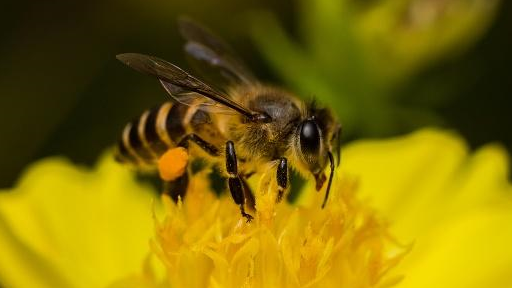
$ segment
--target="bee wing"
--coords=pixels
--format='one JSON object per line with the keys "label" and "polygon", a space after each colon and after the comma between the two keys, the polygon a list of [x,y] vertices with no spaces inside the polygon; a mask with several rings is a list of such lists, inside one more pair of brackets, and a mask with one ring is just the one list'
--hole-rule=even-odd
{"label": "bee wing", "polygon": [[156,57],[134,53],[118,54],[117,59],[135,70],[158,78],[169,94],[179,102],[188,105],[199,105],[203,104],[205,107],[210,106],[221,106],[235,111],[252,119],[261,114],[249,110],[238,103],[226,97],[222,94],[208,85],[176,66],[166,61]]}
{"label": "bee wing", "polygon": [[199,109],[209,113],[223,114],[228,115],[232,115],[237,113],[236,111],[230,108],[215,102],[212,100],[201,95],[197,93],[188,91],[175,85],[169,83],[162,80],[159,80],[163,87],[169,94],[174,99],[178,102],[185,105],[190,106],[195,106]]}
{"label": "bee wing", "polygon": [[[187,41],[184,48],[185,52],[191,57],[192,64],[198,70],[207,76],[220,75],[230,83],[240,83],[249,84],[257,82],[256,78],[244,64],[242,60],[235,53],[231,47],[218,37],[215,36],[207,29],[187,18],[182,17],[178,21],[179,29],[182,35]],[[216,84],[220,79],[215,79]]]}

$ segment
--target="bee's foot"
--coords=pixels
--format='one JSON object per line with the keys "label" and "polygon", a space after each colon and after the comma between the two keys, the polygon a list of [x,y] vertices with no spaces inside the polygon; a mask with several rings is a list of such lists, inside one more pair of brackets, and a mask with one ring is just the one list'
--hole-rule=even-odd
{"label": "bee's foot", "polygon": [[251,215],[244,212],[243,211],[242,216],[246,218],[246,223],[252,223],[250,222],[254,219],[252,215],[251,217]]}
{"label": "bee's foot", "polygon": [[276,199],[276,203],[280,203],[282,200],[284,195],[284,191],[283,189],[279,189],[277,195]]}

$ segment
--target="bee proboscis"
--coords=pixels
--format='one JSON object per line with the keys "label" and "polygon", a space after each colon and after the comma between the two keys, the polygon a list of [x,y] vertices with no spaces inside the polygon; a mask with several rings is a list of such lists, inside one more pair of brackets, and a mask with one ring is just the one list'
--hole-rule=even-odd
{"label": "bee proboscis", "polygon": [[[276,202],[280,202],[289,187],[289,170],[292,166],[304,175],[314,176],[317,191],[322,188],[327,179],[323,171],[329,163],[330,170],[322,208],[326,204],[335,169],[335,161],[339,164],[340,152],[341,126],[328,108],[321,108],[312,102],[304,102],[290,92],[258,81],[227,44],[204,28],[188,19],[179,19],[180,32],[186,40],[184,50],[201,71],[215,71],[222,81],[216,80],[213,86],[170,63],[156,57],[133,53],[121,54],[117,56],[120,61],[140,72],[156,77],[173,100],[146,111],[138,118],[125,126],[118,150],[118,159],[143,167],[154,166],[166,151],[175,147],[186,148],[192,158],[204,158],[221,169],[227,177],[228,186],[234,201],[240,208],[242,214],[249,222],[253,217],[245,211],[247,207],[254,208],[255,197],[246,182],[247,178],[256,173],[263,173],[270,162],[275,169],[276,193]],[[166,184],[167,191],[175,201],[185,195],[188,183],[188,172]]]}

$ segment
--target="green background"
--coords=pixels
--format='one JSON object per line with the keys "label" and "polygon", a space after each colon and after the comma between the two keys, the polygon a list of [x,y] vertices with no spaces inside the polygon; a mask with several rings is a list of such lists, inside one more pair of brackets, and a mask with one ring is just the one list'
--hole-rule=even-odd
{"label": "green background", "polygon": [[[116,53],[137,52],[159,56],[187,68],[181,49],[183,43],[177,32],[175,21],[177,16],[185,14],[207,25],[231,43],[261,79],[275,83],[284,83],[250,39],[250,12],[263,10],[273,12],[289,34],[296,35],[297,3],[293,1],[237,1],[233,0],[211,1],[99,1],[70,1],[57,0],[49,2],[41,1],[19,1],[2,6],[0,45],[0,187],[11,187],[25,166],[38,159],[51,155],[65,155],[77,163],[89,165],[107,148],[117,141],[123,125],[145,109],[168,99],[155,80],[133,72],[115,59]],[[400,93],[417,95],[421,106],[421,95],[428,95],[433,86],[443,87],[442,97],[448,99],[428,108],[444,120],[434,124],[460,132],[473,147],[492,142],[501,142],[511,151],[512,147],[511,116],[512,79],[510,71],[512,64],[512,11],[510,1],[503,1],[496,18],[488,31],[476,43],[462,53],[431,65],[412,77],[401,88]],[[406,133],[413,128],[405,125],[384,133],[356,132],[349,135],[345,141],[367,137],[382,137]]]}

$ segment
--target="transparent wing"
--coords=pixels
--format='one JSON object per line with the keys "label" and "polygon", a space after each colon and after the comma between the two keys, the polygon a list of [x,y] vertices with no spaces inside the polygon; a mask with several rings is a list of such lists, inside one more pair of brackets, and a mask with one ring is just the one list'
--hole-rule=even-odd
{"label": "transparent wing", "polygon": [[164,88],[169,94],[174,99],[178,102],[184,105],[191,106],[195,106],[199,109],[209,113],[215,113],[219,114],[232,115],[238,113],[238,112],[230,108],[216,102],[210,99],[206,98],[201,95],[197,93],[188,91],[164,81],[160,79],[160,82]]}
{"label": "transparent wing", "polygon": [[220,75],[229,82],[234,83],[242,83],[249,84],[257,82],[256,78],[244,64],[242,60],[235,53],[232,48],[220,38],[215,35],[202,26],[187,18],[180,18],[178,21],[179,29],[182,35],[187,41],[184,48],[185,52],[191,57],[192,65],[203,74],[207,77],[211,78],[215,74]]}
{"label": "transparent wing", "polygon": [[249,110],[238,103],[224,96],[224,95],[203,82],[174,65],[166,61],[156,57],[134,53],[119,54],[116,58],[133,69],[142,73],[148,74],[158,78],[170,95],[179,102],[188,103],[191,97],[196,99],[198,104],[204,103],[207,106],[219,105],[233,110],[252,119],[257,120],[262,118],[261,114]]}

